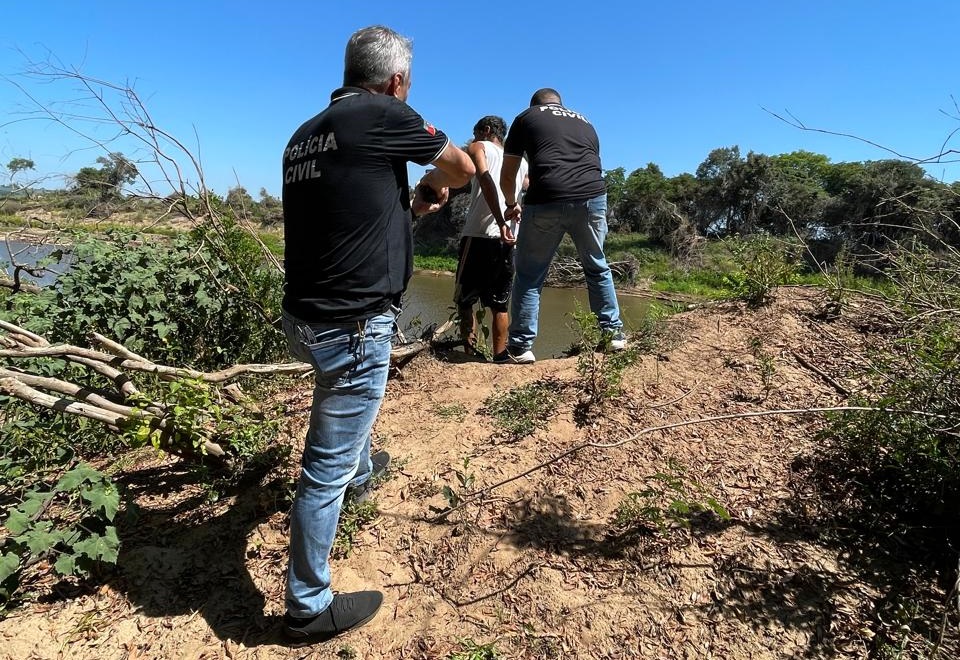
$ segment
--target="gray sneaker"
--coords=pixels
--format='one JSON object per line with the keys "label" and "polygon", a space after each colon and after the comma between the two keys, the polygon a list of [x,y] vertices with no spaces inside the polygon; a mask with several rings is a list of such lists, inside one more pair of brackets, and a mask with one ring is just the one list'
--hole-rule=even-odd
{"label": "gray sneaker", "polygon": [[508,348],[493,357],[493,362],[499,364],[528,364],[533,363],[537,360],[531,350],[523,350],[512,347],[506,347]]}

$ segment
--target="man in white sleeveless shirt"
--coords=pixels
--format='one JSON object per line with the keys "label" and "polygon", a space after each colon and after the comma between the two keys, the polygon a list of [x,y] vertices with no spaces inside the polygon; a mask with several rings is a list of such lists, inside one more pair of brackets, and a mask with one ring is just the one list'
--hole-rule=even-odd
{"label": "man in white sleeveless shirt", "polygon": [[[460,320],[460,333],[468,353],[475,353],[477,344],[475,306],[477,302],[491,310],[493,355],[506,350],[509,298],[513,275],[513,254],[518,224],[505,222],[503,214],[505,203],[499,184],[503,155],[502,143],[506,132],[506,122],[499,116],[485,116],[473,128],[474,140],[466,149],[476,168],[470,191],[471,200],[459,245],[459,263],[456,278],[454,301],[457,306]],[[523,161],[517,172],[516,190],[526,189],[527,164]]]}

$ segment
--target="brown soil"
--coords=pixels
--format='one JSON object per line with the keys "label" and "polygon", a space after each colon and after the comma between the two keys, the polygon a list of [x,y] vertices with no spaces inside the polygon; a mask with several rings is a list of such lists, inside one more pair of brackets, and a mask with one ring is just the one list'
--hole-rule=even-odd
{"label": "brown soil", "polygon": [[[282,438],[294,448],[282,469],[212,505],[183,466],[144,455],[123,477],[140,510],[138,521],[123,525],[119,566],[95,585],[45,584],[38,598],[0,622],[0,656],[15,658],[446,658],[475,644],[491,644],[506,658],[707,658],[864,657],[871,633],[862,624],[877,589],[852,570],[845,550],[822,543],[797,516],[797,465],[819,451],[815,435],[824,422],[816,416],[770,416],[712,422],[645,434],[614,448],[587,447],[492,491],[439,521],[434,512],[447,504],[442,487],[464,492],[460,479],[474,476],[473,491],[532,469],[584,442],[609,443],[630,438],[643,428],[684,420],[753,411],[838,405],[844,401],[836,387],[798,360],[797,355],[841,384],[864,339],[848,320],[822,324],[812,319],[818,294],[804,289],[783,289],[773,304],[756,311],[729,303],[685,313],[672,319],[673,345],[659,356],[645,356],[627,372],[623,397],[607,402],[603,416],[581,416],[576,357],[519,367],[419,357],[392,380],[375,429],[394,459],[395,475],[378,489],[379,518],[357,533],[350,555],[333,560],[335,590],[383,589],[385,605],[370,625],[326,644],[296,651],[279,644],[277,618],[282,614],[287,525],[286,485],[292,482],[311,397],[308,380],[282,395],[289,410]],[[717,498],[733,518],[725,523],[712,514],[695,515],[690,528],[658,532],[654,525],[616,523],[616,512],[627,494],[649,488],[672,460],[685,467],[684,483],[701,485],[689,499]],[[543,379],[555,384],[563,399],[544,428],[519,441],[503,437],[483,407],[488,396]]]}

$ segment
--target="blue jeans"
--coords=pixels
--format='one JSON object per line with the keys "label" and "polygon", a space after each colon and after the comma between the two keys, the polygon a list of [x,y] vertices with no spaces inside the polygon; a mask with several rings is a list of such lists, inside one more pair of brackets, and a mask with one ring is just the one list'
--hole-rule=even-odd
{"label": "blue jeans", "polygon": [[605,194],[585,201],[538,204],[523,207],[515,256],[515,275],[512,294],[508,346],[521,350],[530,350],[537,335],[540,297],[550,264],[565,233],[569,234],[577,250],[586,280],[590,309],[597,317],[600,329],[617,333],[623,326],[611,272],[603,250],[604,241],[607,233],[606,212],[607,203]]}
{"label": "blue jeans", "polygon": [[333,599],[330,583],[329,555],[333,544],[346,487],[359,487],[370,478],[372,467],[370,456],[371,431],[385,393],[396,314],[390,311],[363,322],[319,324],[308,324],[284,312],[283,323],[290,353],[296,358],[315,367],[315,383],[311,413],[302,460],[300,476],[290,518],[290,545],[286,603],[287,613],[304,619],[322,612]]}

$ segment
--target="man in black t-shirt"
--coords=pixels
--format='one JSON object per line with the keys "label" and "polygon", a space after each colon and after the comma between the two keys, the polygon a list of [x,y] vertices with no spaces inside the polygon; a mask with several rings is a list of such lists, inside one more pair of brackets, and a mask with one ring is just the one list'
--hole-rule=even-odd
{"label": "man in black t-shirt", "polygon": [[[475,172],[470,158],[405,103],[410,87],[411,42],[388,28],[376,26],[356,31],[346,46],[344,86],[332,93],[330,105],[295,131],[283,154],[283,203],[285,238],[285,280],[283,322],[291,354],[315,367],[315,386],[298,487],[290,518],[290,550],[284,630],[296,643],[323,640],[370,621],[383,601],[378,590],[334,595],[330,587],[329,557],[344,496],[359,499],[369,495],[371,477],[386,469],[390,457],[384,452],[370,456],[371,431],[385,391],[396,312],[412,270],[411,210],[417,215],[437,210],[448,200],[449,188],[465,185]],[[411,203],[406,170],[408,161],[435,166],[419,183]]]}
{"label": "man in black t-shirt", "polygon": [[518,234],[507,349],[494,357],[496,363],[530,363],[536,361],[531,347],[537,335],[540,295],[550,264],[565,233],[571,235],[584,271],[591,311],[596,315],[607,347],[621,351],[626,345],[613,279],[603,249],[606,232],[606,195],[599,154],[599,141],[596,131],[584,116],[563,106],[558,91],[546,87],[533,94],[529,108],[515,118],[506,139],[500,181],[507,208],[506,220],[520,218],[515,178],[523,155],[528,160],[530,185],[524,201],[522,226]]}

